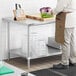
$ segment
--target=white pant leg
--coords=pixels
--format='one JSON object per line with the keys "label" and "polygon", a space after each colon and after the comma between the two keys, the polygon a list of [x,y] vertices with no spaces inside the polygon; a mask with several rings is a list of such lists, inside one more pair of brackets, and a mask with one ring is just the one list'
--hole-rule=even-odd
{"label": "white pant leg", "polygon": [[71,28],[65,28],[64,35],[65,41],[63,45],[61,45],[62,51],[62,64],[67,65],[69,65],[70,51],[70,40],[71,32],[72,32]]}
{"label": "white pant leg", "polygon": [[72,63],[76,63],[76,53],[75,44],[74,33],[74,29],[72,29],[71,37],[70,46],[70,59]]}

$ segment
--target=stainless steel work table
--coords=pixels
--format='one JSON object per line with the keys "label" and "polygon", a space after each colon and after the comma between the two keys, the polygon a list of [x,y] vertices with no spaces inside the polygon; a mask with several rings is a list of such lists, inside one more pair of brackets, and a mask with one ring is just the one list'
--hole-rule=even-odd
{"label": "stainless steel work table", "polygon": [[[29,35],[30,37],[29,32],[30,31],[29,28],[33,26],[41,26],[39,25],[43,26],[47,24],[54,24],[55,22],[55,20],[41,21],[34,20],[30,19],[28,19],[21,21],[14,21],[13,18],[9,17],[1,19],[5,22],[7,22],[7,28],[8,32],[7,30],[8,38],[8,58],[10,58],[10,23],[15,23],[19,25],[22,25],[27,26],[27,34],[28,32],[27,36],[28,34],[27,38],[28,42],[27,41],[28,49],[28,57],[26,58],[28,61],[28,65],[27,63],[28,67],[29,70],[30,66],[30,59],[34,59],[35,58],[31,58],[29,52],[30,52],[29,49],[30,48],[29,45],[29,37],[30,39]],[[55,53],[50,53],[49,51],[49,54],[45,56],[41,56],[43,57],[46,57],[56,55],[58,55],[62,53],[59,51]],[[49,49],[52,50],[53,50],[54,49]],[[53,52],[54,51],[52,51],[52,52]],[[39,56],[39,58],[40,58],[40,57]]]}

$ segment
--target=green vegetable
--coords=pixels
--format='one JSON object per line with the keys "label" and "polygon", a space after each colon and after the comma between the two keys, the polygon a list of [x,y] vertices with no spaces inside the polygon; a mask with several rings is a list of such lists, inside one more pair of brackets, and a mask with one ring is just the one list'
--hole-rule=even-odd
{"label": "green vegetable", "polygon": [[53,17],[53,15],[46,13],[41,13],[41,17],[44,18],[49,18]]}

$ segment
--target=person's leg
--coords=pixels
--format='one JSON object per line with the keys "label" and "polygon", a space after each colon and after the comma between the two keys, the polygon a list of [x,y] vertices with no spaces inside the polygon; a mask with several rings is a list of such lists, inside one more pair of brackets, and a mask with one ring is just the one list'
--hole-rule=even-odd
{"label": "person's leg", "polygon": [[76,63],[76,53],[75,44],[74,33],[74,29],[73,27],[71,36],[70,49],[70,62],[72,63]]}
{"label": "person's leg", "polygon": [[69,65],[69,61],[70,53],[70,42],[71,30],[70,28],[66,28],[65,31],[64,36],[65,40],[63,45],[62,46],[62,64],[67,65]]}
{"label": "person's leg", "polygon": [[71,29],[69,28],[65,28],[64,35],[65,40],[63,45],[61,45],[62,57],[61,64],[53,65],[53,68],[58,69],[64,69],[69,68],[69,63],[70,51],[70,41]]}

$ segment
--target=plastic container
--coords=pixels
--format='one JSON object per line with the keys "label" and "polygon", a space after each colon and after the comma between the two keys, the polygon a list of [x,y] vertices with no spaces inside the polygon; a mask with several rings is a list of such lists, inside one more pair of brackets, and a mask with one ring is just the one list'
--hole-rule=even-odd
{"label": "plastic container", "polygon": [[0,61],[0,70],[2,68],[4,64],[3,61]]}
{"label": "plastic container", "polygon": [[53,17],[52,13],[52,9],[49,7],[43,7],[41,8],[40,9],[41,17],[44,18],[49,18]]}

